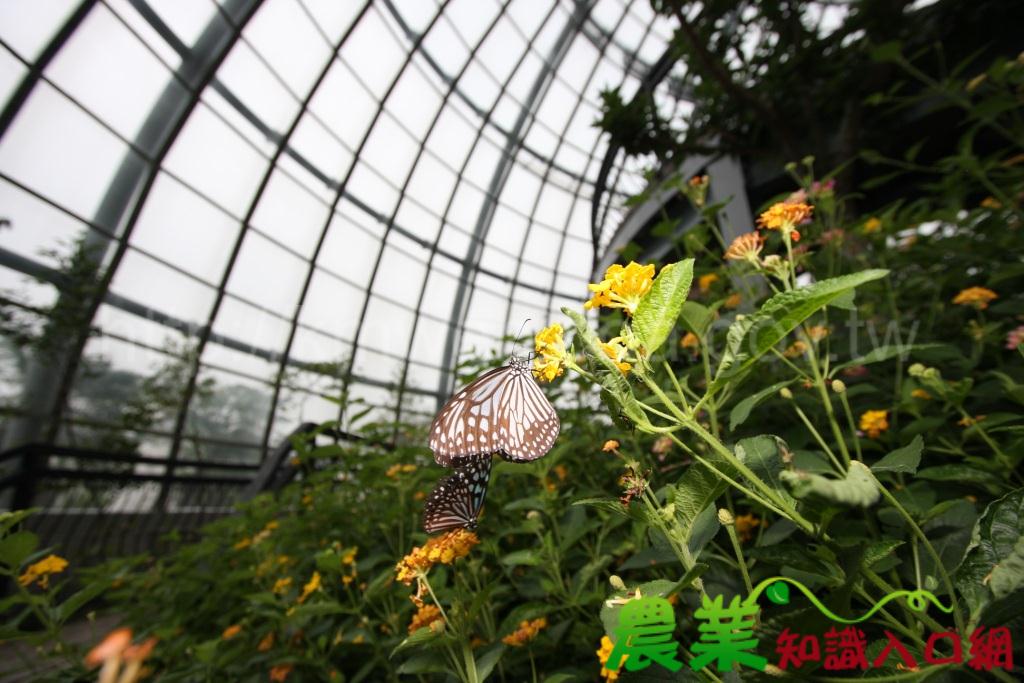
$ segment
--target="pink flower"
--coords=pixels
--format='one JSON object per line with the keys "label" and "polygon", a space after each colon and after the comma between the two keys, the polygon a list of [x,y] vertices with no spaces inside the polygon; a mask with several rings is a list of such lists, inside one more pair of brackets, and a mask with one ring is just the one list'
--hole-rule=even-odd
{"label": "pink flower", "polygon": [[1024,325],[1021,325],[1008,333],[1006,340],[1006,344],[1005,348],[1009,350],[1015,350],[1020,344],[1024,343]]}

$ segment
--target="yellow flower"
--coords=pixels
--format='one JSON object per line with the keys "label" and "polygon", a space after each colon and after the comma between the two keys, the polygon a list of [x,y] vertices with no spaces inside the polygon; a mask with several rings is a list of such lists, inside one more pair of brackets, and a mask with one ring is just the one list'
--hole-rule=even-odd
{"label": "yellow flower", "polygon": [[624,346],[622,337],[616,337],[606,342],[600,342],[600,346],[607,356],[612,359],[616,366],[623,374],[627,374],[631,369],[632,365],[624,360],[629,350]]}
{"label": "yellow flower", "polygon": [[680,346],[684,348],[693,349],[698,349],[700,344],[699,338],[692,332],[688,332],[680,339]]}
{"label": "yellow flower", "polygon": [[567,356],[563,335],[563,329],[560,324],[556,323],[540,331],[535,337],[535,349],[538,355],[534,360],[534,375],[538,378],[550,382],[562,374]]}
{"label": "yellow flower", "polygon": [[999,296],[993,291],[984,287],[970,287],[959,292],[951,302],[957,305],[969,305],[973,307],[977,310],[982,310],[988,307],[988,303]]}
{"label": "yellow flower", "polygon": [[727,308],[732,309],[736,308],[740,305],[742,301],[742,296],[738,293],[734,293],[727,297],[723,304]]}
{"label": "yellow flower", "polygon": [[307,506],[311,505],[314,499],[311,494],[304,494],[301,499],[302,504]]}
{"label": "yellow flower", "polygon": [[985,420],[987,417],[987,415],[976,415],[972,417],[966,416],[959,421],[958,420],[958,425],[964,427],[969,427],[975,425],[980,422]]}
{"label": "yellow flower", "polygon": [[587,285],[594,294],[592,298],[584,304],[584,308],[589,309],[602,306],[608,308],[620,308],[630,315],[634,313],[639,302],[652,286],[655,275],[655,268],[653,264],[641,265],[631,261],[627,266],[613,264],[606,270],[604,279],[599,283]]}
{"label": "yellow flower", "polygon": [[439,607],[429,604],[423,604],[413,617],[408,627],[408,632],[410,635],[421,628],[427,627],[431,627],[434,622],[441,622],[443,625],[443,619]]}
{"label": "yellow flower", "polygon": [[473,547],[480,542],[476,534],[464,528],[460,528],[449,532],[441,536],[432,537],[421,547],[416,547],[396,565],[397,579],[409,586],[419,573],[425,573],[436,564],[452,564],[456,559],[466,556]]}
{"label": "yellow flower", "polygon": [[618,449],[620,445],[618,441],[614,440],[607,440],[604,444],[602,448],[603,452],[610,452]]}
{"label": "yellow flower", "polygon": [[734,523],[737,534],[741,542],[745,542],[750,541],[753,537],[755,529],[762,524],[761,520],[751,513],[735,517]]}
{"label": "yellow flower", "polygon": [[321,584],[321,577],[318,571],[314,571],[310,580],[304,585],[302,593],[297,601],[301,604],[314,592],[320,588]]}
{"label": "yellow flower", "polygon": [[342,554],[341,559],[341,565],[352,565],[355,561],[358,549],[358,547],[355,547],[348,549]]}
{"label": "yellow flower", "polygon": [[866,234],[873,234],[879,231],[882,226],[882,221],[876,217],[871,217],[863,224],[863,232]]}
{"label": "yellow flower", "polygon": [[18,579],[20,585],[26,587],[35,582],[44,590],[48,589],[50,575],[60,573],[64,571],[69,564],[65,559],[53,554],[52,554],[39,561],[29,566],[24,573]]}
{"label": "yellow flower", "polygon": [[233,624],[225,629],[222,634],[222,640],[229,640],[237,636],[242,630],[242,626],[239,624]]}
{"label": "yellow flower", "polygon": [[568,475],[568,471],[566,467],[561,464],[557,464],[553,469],[559,481],[565,481]]}
{"label": "yellow flower", "polygon": [[418,491],[413,494],[413,499],[417,501],[421,501],[425,499],[426,497],[426,493],[422,491]]}
{"label": "yellow flower", "polygon": [[343,575],[341,580],[344,586],[348,586],[355,580],[356,576],[354,575]]}
{"label": "yellow flower", "polygon": [[251,539],[247,537],[240,539],[233,547],[236,550],[241,550],[246,548],[251,545]]}
{"label": "yellow flower", "polygon": [[276,594],[282,594],[287,591],[290,587],[293,581],[291,577],[284,577],[278,579],[275,583],[271,591]]}
{"label": "yellow flower", "polygon": [[730,260],[746,260],[755,265],[757,265],[763,245],[760,234],[753,232],[749,232],[735,238],[727,249],[724,255],[725,259]]}
{"label": "yellow flower", "polygon": [[[605,666],[612,652],[614,645],[609,637],[606,635],[602,637],[600,649],[596,653],[602,667],[600,673],[605,680],[610,682],[618,680],[619,674],[619,670],[608,670]],[[620,668],[628,657],[628,655],[620,659]]]}
{"label": "yellow flower", "polygon": [[719,276],[714,273],[709,273],[698,277],[698,287],[701,293],[705,294],[709,291],[713,284],[719,280]]}
{"label": "yellow flower", "polygon": [[989,196],[982,200],[980,204],[981,208],[986,208],[992,210],[998,210],[1002,208],[1002,203],[998,200],[991,196]]}
{"label": "yellow flower", "polygon": [[274,644],[275,636],[274,632],[270,632],[258,643],[257,650],[260,652],[265,652],[269,650]]}
{"label": "yellow flower", "polygon": [[269,673],[270,681],[278,683],[283,683],[289,676],[294,666],[293,664],[290,663],[286,664],[282,664],[274,666]]}
{"label": "yellow flower", "polygon": [[878,438],[880,434],[889,428],[887,417],[888,410],[868,410],[861,415],[859,424],[859,428],[867,434],[872,439]]}
{"label": "yellow flower", "polygon": [[932,396],[929,392],[921,388],[917,388],[911,391],[911,397],[924,400],[931,400]]}
{"label": "yellow flower", "polygon": [[513,647],[521,647],[532,640],[538,635],[539,631],[547,627],[548,623],[546,618],[542,617],[531,621],[521,621],[517,630],[510,634],[502,638],[502,642]]}
{"label": "yellow flower", "polygon": [[808,345],[801,340],[797,340],[790,345],[783,353],[784,356],[791,359],[800,357],[807,351]]}

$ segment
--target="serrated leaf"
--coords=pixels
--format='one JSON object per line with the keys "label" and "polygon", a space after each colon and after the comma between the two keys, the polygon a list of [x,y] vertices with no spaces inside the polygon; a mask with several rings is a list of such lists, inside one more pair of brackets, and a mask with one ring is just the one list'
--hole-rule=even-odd
{"label": "serrated leaf", "polygon": [[693,275],[693,259],[687,259],[682,261],[664,266],[653,282],[651,288],[639,303],[633,316],[633,328],[649,355],[653,355],[656,350],[662,346],[675,326],[690,289]]}
{"label": "serrated leaf", "polygon": [[876,473],[883,472],[894,472],[915,474],[919,465],[923,448],[923,438],[917,434],[910,444],[895,450],[885,456],[871,466],[871,470]]}
{"label": "serrated leaf", "polygon": [[795,498],[817,497],[841,505],[868,507],[876,502],[880,494],[868,469],[859,462],[853,462],[844,479],[833,479],[812,473],[783,471],[779,476],[790,488]]}
{"label": "serrated leaf", "polygon": [[436,630],[428,627],[424,627],[418,629],[404,639],[392,651],[390,657],[392,658],[398,653],[408,648],[428,645],[436,641],[444,635],[444,630]]}
{"label": "serrated leaf", "polygon": [[776,437],[768,435],[761,435],[740,440],[734,448],[737,458],[752,471],[754,475],[769,485],[785,498],[790,498],[789,494],[780,477],[785,468],[782,458],[780,446],[784,443]]}
{"label": "serrated leaf", "polygon": [[754,408],[768,398],[777,394],[779,390],[797,381],[793,379],[774,384],[752,395],[745,398],[734,406],[730,413],[730,422],[729,427],[730,431],[734,430],[745,422]]}
{"label": "serrated leaf", "polygon": [[763,304],[760,310],[733,323],[728,330],[726,346],[714,380],[708,388],[708,394],[715,393],[731,380],[746,371],[765,353],[781,341],[803,321],[844,294],[865,283],[884,277],[889,271],[881,269],[874,269],[820,281],[796,290],[776,294]]}
{"label": "serrated leaf", "polygon": [[1024,530],[1024,489],[1018,489],[989,504],[975,524],[965,557],[955,575],[956,584],[970,608],[972,623],[983,609],[995,599],[1005,597],[1016,586],[1020,586],[1024,580],[1024,568],[1017,559],[1010,562],[1010,566],[1000,572],[998,596],[991,581],[997,567],[1010,558],[1018,555],[1022,550],[1019,546]]}
{"label": "serrated leaf", "polygon": [[872,543],[866,548],[863,559],[864,566],[869,567],[875,563],[891,555],[897,548],[905,543],[904,541],[891,539],[883,539]]}
{"label": "serrated leaf", "polygon": [[683,327],[689,331],[700,337],[704,336],[710,327],[714,319],[714,314],[711,309],[699,303],[692,301],[686,301],[683,305],[680,314],[679,320]]}
{"label": "serrated leaf", "polygon": [[829,373],[829,377],[833,377],[842,370],[853,366],[867,365],[910,355],[917,352],[948,348],[946,344],[930,343],[928,344],[902,344],[886,345],[878,347],[866,354],[841,364],[832,367]]}

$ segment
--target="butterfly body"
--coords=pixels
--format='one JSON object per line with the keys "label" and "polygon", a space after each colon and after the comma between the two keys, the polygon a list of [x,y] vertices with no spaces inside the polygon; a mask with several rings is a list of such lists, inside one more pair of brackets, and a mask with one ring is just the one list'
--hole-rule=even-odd
{"label": "butterfly body", "polygon": [[541,457],[549,451],[560,431],[560,423],[556,412],[534,379],[528,360],[513,356],[507,364],[484,373],[449,399],[431,425],[429,444],[437,463],[445,467],[460,466],[480,457],[496,453],[513,462],[528,462]]}

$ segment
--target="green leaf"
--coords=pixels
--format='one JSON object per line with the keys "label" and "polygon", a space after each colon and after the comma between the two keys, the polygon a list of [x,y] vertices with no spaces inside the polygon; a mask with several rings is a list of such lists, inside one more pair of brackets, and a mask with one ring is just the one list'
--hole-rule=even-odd
{"label": "green leaf", "polygon": [[[584,316],[568,307],[563,307],[561,311],[573,321],[578,336],[582,341],[591,358],[606,370],[599,375],[599,381],[604,389],[620,405],[625,416],[635,423],[643,424],[648,422],[645,413],[630,390],[629,384],[625,377],[613,361],[600,346],[600,341],[594,331],[590,329]],[[614,406],[610,406],[611,410],[615,410]]]}
{"label": "green leaf", "polygon": [[721,360],[714,380],[708,388],[709,395],[717,392],[729,381],[745,372],[766,352],[781,341],[803,321],[844,294],[863,284],[887,276],[888,270],[872,269],[857,273],[824,280],[796,290],[777,294],[766,301],[759,311],[734,322],[727,332],[726,348]]}
{"label": "green leaf", "polygon": [[752,395],[747,397],[735,405],[730,413],[730,420],[729,427],[730,431],[734,430],[742,424],[749,416],[752,410],[763,401],[768,398],[775,395],[781,389],[791,384],[797,380],[792,379],[774,384]]}
{"label": "green leaf", "polygon": [[891,555],[897,548],[905,543],[906,541],[890,539],[883,539],[872,543],[866,548],[863,559],[864,566],[869,567],[879,561]]}
{"label": "green leaf", "polygon": [[71,617],[80,609],[88,603],[99,596],[106,591],[110,584],[108,580],[99,580],[93,582],[71,596],[61,604],[58,610],[58,622],[65,622]]}
{"label": "green leaf", "polygon": [[910,444],[889,453],[871,466],[871,470],[876,473],[883,472],[894,472],[915,474],[919,465],[923,448],[923,441],[921,435],[917,435]]}
{"label": "green leaf", "polygon": [[785,444],[778,437],[767,435],[762,435],[754,437],[743,439],[736,444],[734,449],[737,458],[753,472],[760,479],[782,494],[783,497],[789,498],[789,494],[780,477],[785,468],[782,458],[780,446]]}
{"label": "green leaf", "polygon": [[654,281],[651,288],[639,303],[633,316],[633,328],[646,349],[648,355],[652,355],[665,341],[675,326],[691,286],[693,274],[693,259],[687,259],[677,263],[665,265]]}
{"label": "green leaf", "polygon": [[962,483],[980,484],[998,486],[1002,484],[1002,480],[990,473],[969,465],[954,463],[952,464],[941,465],[920,469],[915,476],[919,480],[942,481],[952,481]]}
{"label": "green leaf", "polygon": [[38,538],[34,533],[27,531],[20,531],[0,539],[0,563],[14,570],[18,569],[24,561],[36,548],[38,544]]}
{"label": "green leaf", "polygon": [[873,47],[870,51],[870,56],[874,61],[883,62],[894,62],[902,60],[901,45],[900,41],[891,41]]}
{"label": "green leaf", "polygon": [[867,467],[858,462],[852,462],[844,479],[831,479],[820,475],[803,472],[784,471],[780,473],[781,479],[791,488],[793,496],[797,498],[816,497],[841,505],[853,505],[863,507],[868,507],[877,501],[880,494]]}
{"label": "green leaf", "polygon": [[686,301],[682,307],[679,320],[683,327],[699,337],[703,337],[710,327],[714,319],[714,314],[712,310],[705,306],[699,303],[691,301]]}
{"label": "green leaf", "polygon": [[[1024,533],[1024,488],[1016,490],[989,504],[975,525],[964,559],[956,573],[955,580],[960,591],[970,608],[972,624],[986,606],[994,600],[1004,597],[1024,583],[1024,565],[1021,560],[1022,547],[1021,538]],[[993,585],[998,570],[998,583]]]}
{"label": "green leaf", "polygon": [[425,652],[415,654],[398,667],[397,673],[402,674],[418,674],[429,673],[450,674],[452,664],[446,659],[444,655],[438,652]]}
{"label": "green leaf", "polygon": [[784,581],[776,581],[768,586],[765,593],[770,601],[777,605],[784,605],[789,603],[789,596],[790,592],[788,583]]}
{"label": "green leaf", "polygon": [[950,348],[946,344],[930,343],[928,344],[897,344],[880,346],[866,354],[841,364],[832,367],[829,373],[829,377],[833,377],[839,372],[849,367],[872,364],[900,357],[908,356],[916,352]]}
{"label": "green leaf", "polygon": [[422,646],[433,643],[444,635],[444,630],[436,631],[428,627],[424,627],[418,629],[407,637],[393,649],[390,656],[393,658],[395,654],[412,647]]}
{"label": "green leaf", "polygon": [[30,508],[21,510],[0,512],[0,536],[2,536],[13,527],[32,514],[37,512],[40,508]]}
{"label": "green leaf", "polygon": [[502,564],[509,566],[536,566],[541,563],[541,559],[536,550],[530,549],[524,549],[510,553],[501,559]]}
{"label": "green leaf", "polygon": [[477,677],[480,682],[485,681],[499,661],[507,649],[504,644],[500,643],[486,652],[476,660]]}

